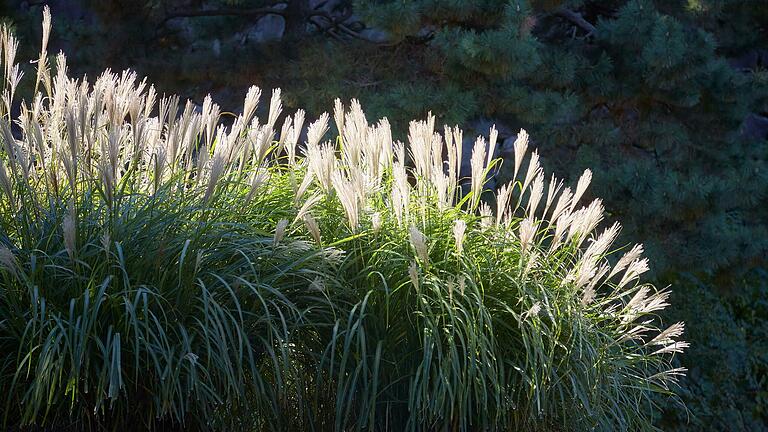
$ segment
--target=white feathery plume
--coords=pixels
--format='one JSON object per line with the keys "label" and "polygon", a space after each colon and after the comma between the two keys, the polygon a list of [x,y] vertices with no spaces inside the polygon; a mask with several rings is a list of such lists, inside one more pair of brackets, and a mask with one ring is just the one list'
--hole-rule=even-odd
{"label": "white feathery plume", "polygon": [[608,280],[623,270],[631,263],[638,259],[642,254],[644,250],[642,244],[636,244],[626,253],[618,260],[616,264],[613,268],[608,276]]}
{"label": "white feathery plume", "polygon": [[[74,187],[77,181],[77,172],[80,146],[78,145],[76,109],[72,106],[68,106],[65,114],[67,138],[69,145],[67,149],[66,156],[61,159],[64,164],[66,169],[66,173],[71,186]],[[9,142],[9,144],[15,142],[15,140]],[[11,166],[13,169],[13,164]]]}
{"label": "white feathery plume", "polygon": [[262,163],[267,155],[272,144],[272,141],[274,137],[274,131],[267,125],[261,125],[256,129],[252,129],[249,133],[249,140],[252,144],[252,150],[248,150],[252,152],[252,163],[258,165]]}
{"label": "white feathery plume", "polygon": [[377,124],[369,128],[365,144],[362,148],[363,152],[363,158],[366,169],[366,181],[369,185],[370,190],[378,190],[381,184],[383,174],[390,167],[392,155],[392,141],[390,125],[387,119],[385,118],[380,120]]}
{"label": "white feathery plume", "polygon": [[410,241],[416,252],[419,259],[424,263],[429,263],[429,256],[426,236],[414,226],[410,226],[409,229],[409,237]]}
{"label": "white feathery plume", "polygon": [[300,201],[304,194],[311,184],[314,177],[312,170],[307,169],[305,174],[295,193],[294,201],[297,206],[299,201]]}
{"label": "white feathery plume", "polygon": [[261,97],[261,89],[256,86],[250,86],[245,96],[243,111],[242,115],[243,123],[247,125],[252,119],[258,105],[259,101]]}
{"label": "white feathery plume", "polygon": [[18,40],[9,32],[7,27],[4,27],[2,37],[2,45],[5,51],[5,75],[6,87],[3,93],[3,99],[5,107],[5,114],[10,119],[12,105],[14,97],[15,91],[23,75],[19,68],[19,64],[15,64],[15,58],[18,47]]}
{"label": "white feathery plume", "polygon": [[314,278],[310,284],[310,290],[314,291],[323,292],[325,288],[325,284],[322,278],[318,276]]}
{"label": "white feathery plume", "polygon": [[612,226],[606,229],[595,239],[591,243],[587,248],[582,256],[582,260],[589,260],[596,261],[602,257],[613,243],[618,235],[621,227],[619,223],[615,222]]}
{"label": "white feathery plume", "polygon": [[328,121],[329,117],[327,113],[323,113],[317,120],[309,125],[307,132],[307,146],[317,145],[328,130]]}
{"label": "white feathery plume", "polygon": [[246,202],[250,202],[259,188],[269,179],[269,172],[265,169],[258,167],[251,172],[251,178],[250,182],[249,191],[245,199]]}
{"label": "white feathery plume", "polygon": [[565,278],[565,281],[573,281],[576,289],[579,289],[590,282],[596,273],[597,269],[594,263],[590,261],[583,261],[583,260],[568,272]]}
{"label": "white feathery plume", "polygon": [[456,287],[456,283],[453,277],[449,277],[446,281],[446,287],[449,294],[449,302],[453,303],[453,291],[454,293]]}
{"label": "white feathery plume", "polygon": [[432,183],[436,192],[438,209],[443,210],[450,207],[452,203],[452,199],[449,192],[449,177],[441,171],[433,170],[433,179]]}
{"label": "white feathery plume", "polygon": [[273,244],[276,245],[280,243],[284,237],[286,228],[290,222],[286,219],[281,219],[277,223],[273,241]]}
{"label": "white feathery plume", "polygon": [[535,179],[532,184],[530,189],[530,193],[527,210],[527,214],[532,218],[534,218],[540,201],[543,196],[544,180],[544,176],[541,172]]}
{"label": "white feathery plume", "polygon": [[281,89],[278,88],[273,90],[271,98],[267,125],[268,129],[272,130],[278,118],[282,111],[281,94]]}
{"label": "white feathery plume", "polygon": [[521,129],[518,134],[514,143],[514,161],[515,165],[513,179],[516,179],[525,154],[527,150],[529,139],[528,133],[523,129]]}
{"label": "white feathery plume", "polygon": [[665,309],[669,305],[668,300],[670,295],[670,291],[666,290],[656,292],[650,296],[640,305],[636,309],[638,313],[643,314],[651,313],[657,311]]}
{"label": "white feathery plume", "polygon": [[[549,247],[549,252],[550,254],[556,251],[560,244],[563,240],[563,237],[570,226],[574,215],[570,213],[560,215],[555,222],[555,231],[552,237],[552,242]],[[550,222],[550,227],[552,226]]]}
{"label": "white feathery plume", "polygon": [[317,244],[321,246],[322,242],[321,235],[319,227],[316,221],[309,212],[302,216],[310,234]]}
{"label": "white feathery plume", "polygon": [[[148,119],[153,109],[156,102],[157,97],[157,93],[154,85],[150,85],[149,89],[141,105],[143,105],[143,109],[142,118]],[[83,92],[87,94],[87,90],[87,89]],[[83,96],[87,98],[87,95]]]}
{"label": "white feathery plume", "polygon": [[625,286],[629,283],[639,278],[639,276],[649,270],[647,257],[642,259],[636,259],[629,264],[623,276],[617,286],[619,289]]}
{"label": "white feathery plume", "polygon": [[524,181],[522,185],[521,191],[525,191],[530,183],[537,176],[541,173],[542,169],[540,165],[538,152],[534,150],[531,155],[527,172]]}
{"label": "white feathery plume", "polygon": [[471,159],[471,188],[472,200],[470,208],[475,208],[479,202],[482,191],[485,181],[485,174],[486,166],[484,165],[486,152],[486,143],[484,137],[478,137],[473,147]]}
{"label": "white feathery plume", "polygon": [[367,184],[365,175],[361,167],[357,166],[353,166],[348,169],[349,176],[355,197],[358,201],[358,206],[362,208],[367,201],[368,195],[370,191]]}
{"label": "white feathery plume", "polygon": [[385,117],[379,121],[377,129],[381,147],[379,158],[380,167],[378,168],[382,171],[390,167],[393,156],[393,143],[391,127],[389,120]]}
{"label": "white feathery plume", "polygon": [[674,342],[673,338],[674,339],[679,337],[683,334],[685,326],[683,322],[677,322],[658,334],[657,336],[647,343],[647,345],[666,345]]}
{"label": "white feathery plume", "polygon": [[453,140],[456,150],[457,159],[456,164],[457,182],[459,180],[458,178],[461,174],[461,170],[463,154],[463,132],[457,125],[452,132],[453,136]]}
{"label": "white feathery plume", "polygon": [[380,212],[376,212],[371,215],[371,220],[372,228],[375,233],[377,233],[381,230],[382,226],[382,220]]}
{"label": "white feathery plume", "polygon": [[393,184],[391,192],[392,204],[397,221],[401,224],[407,222],[409,216],[408,211],[410,204],[410,187],[407,176],[405,165],[405,156],[403,144],[396,141],[394,154],[395,153],[397,157],[393,164],[392,170],[393,180]]}
{"label": "white feathery plume", "polygon": [[308,169],[315,175],[322,190],[329,193],[332,188],[332,178],[333,174],[337,169],[337,162],[334,150],[330,142],[320,145],[309,142],[306,151],[306,158],[308,165]]}
{"label": "white feathery plume", "polygon": [[570,240],[577,238],[576,245],[579,246],[584,240],[595,228],[602,219],[603,218],[604,210],[601,199],[596,199],[587,207],[581,209],[573,213],[568,236],[569,241]]}
{"label": "white feathery plume", "polygon": [[213,140],[215,131],[219,118],[220,109],[218,105],[213,103],[210,93],[204,99],[201,112],[201,122],[204,126],[205,138],[206,147],[210,148]]}
{"label": "white feathery plume", "polygon": [[648,286],[642,286],[627,304],[624,309],[622,321],[625,324],[632,322],[639,316],[661,310],[669,306],[668,300],[670,291],[658,291],[648,296],[651,291]]}
{"label": "white feathery plume", "polygon": [[630,329],[623,332],[623,335],[619,338],[619,342],[623,342],[639,340],[642,341],[644,340],[648,332],[654,330],[653,328],[648,326],[653,320],[647,320],[636,325]]}
{"label": "white feathery plume", "polygon": [[442,137],[439,133],[431,132],[430,147],[431,165],[430,170],[432,178],[436,177],[439,174],[444,174],[445,169],[444,168],[445,163],[443,159],[443,142]]}
{"label": "white feathery plume", "polygon": [[523,270],[523,276],[528,275],[532,270],[538,266],[540,256],[539,252],[534,252],[529,255],[526,261],[525,266]]}
{"label": "white feathery plume", "polygon": [[209,173],[208,183],[203,201],[208,201],[211,197],[226,167],[227,159],[227,154],[229,151],[229,143],[224,130],[224,126],[217,127],[216,144],[211,162]]}
{"label": "white feathery plume", "polygon": [[300,109],[295,114],[293,120],[293,126],[290,130],[284,144],[288,155],[288,162],[291,166],[296,163],[296,148],[301,132],[305,118],[305,111]]}
{"label": "white feathery plume", "polygon": [[624,308],[626,312],[623,319],[623,322],[626,323],[630,322],[634,320],[636,316],[636,312],[642,307],[643,303],[647,301],[647,297],[650,292],[650,288],[647,286],[641,286],[637,291],[633,297],[628,301]]}
{"label": "white feathery plume", "polygon": [[153,188],[156,194],[163,179],[168,157],[166,142],[154,141],[158,144],[154,146],[152,158],[154,162],[153,179]]}
{"label": "white feathery plume", "polygon": [[410,155],[413,161],[415,175],[421,181],[431,179],[432,157],[431,153],[432,149],[432,135],[433,131],[430,126],[434,123],[434,117],[430,117],[427,121],[410,121],[408,135]]}
{"label": "white feathery plume", "polygon": [[292,135],[293,125],[292,126],[293,120],[291,116],[286,116],[280,131],[276,148],[285,150],[286,155],[290,155],[291,151],[295,152],[295,149],[289,149],[287,142],[289,135]]}
{"label": "white feathery plume", "polygon": [[595,291],[594,287],[592,285],[588,285],[583,292],[581,300],[582,307],[591,304],[594,300],[596,294]]}
{"label": "white feathery plume", "polygon": [[590,169],[586,169],[577,182],[577,186],[573,197],[571,203],[575,206],[578,202],[588,187],[592,179],[592,173]]}
{"label": "white feathery plume", "polygon": [[[30,122],[31,134],[36,145],[36,159],[42,166],[46,166],[50,158],[49,158],[51,151],[43,136],[43,132],[40,123],[32,119],[39,117],[40,113],[36,113],[30,118]],[[37,97],[35,110],[42,109],[37,107],[41,100]]]}
{"label": "white feathery plume", "polygon": [[587,305],[593,302],[595,298],[596,294],[596,287],[598,282],[602,279],[611,267],[607,264],[603,264],[591,278],[587,286],[584,290],[582,297],[582,305]]}
{"label": "white feathery plume", "polygon": [[460,166],[457,162],[461,156],[457,152],[457,148],[454,142],[452,132],[450,127],[446,126],[444,128],[444,139],[447,153],[447,157],[449,185],[449,192],[451,196],[452,201],[458,180]]}
{"label": "white feathery plume", "polygon": [[0,160],[0,187],[6,195],[10,202],[14,202],[13,186],[12,185],[9,177],[7,173],[5,162]]}
{"label": "white feathery plume", "polygon": [[332,175],[331,181],[347,217],[350,227],[353,232],[356,231],[359,224],[359,203],[357,189],[354,180],[347,179],[340,171],[336,171]]}
{"label": "white feathery plume", "polygon": [[536,226],[532,218],[528,217],[521,221],[519,229],[519,234],[521,245],[521,253],[525,254],[528,248],[531,244],[534,238],[536,231]]}
{"label": "white feathery plume", "polygon": [[298,211],[296,216],[293,222],[295,222],[303,218],[305,214],[307,214],[309,210],[321,200],[322,196],[319,194],[315,194],[306,200],[302,205]]}
{"label": "white feathery plume", "polygon": [[563,212],[571,206],[571,202],[572,194],[570,188],[566,187],[558,199],[549,220],[554,221],[558,220]]}
{"label": "white feathery plume", "polygon": [[360,166],[363,152],[368,140],[367,136],[369,132],[369,128],[367,120],[358,100],[352,99],[350,105],[350,109],[346,115],[343,133],[342,158],[344,163],[348,166]]}
{"label": "white feathery plume", "polygon": [[0,267],[5,269],[16,276],[17,270],[18,265],[14,254],[9,248],[4,245],[0,245]]}
{"label": "white feathery plume", "polygon": [[684,376],[688,373],[688,369],[684,367],[678,367],[665,370],[652,375],[646,379],[650,382],[653,382],[665,388],[669,388],[669,383],[679,385],[679,378]]}
{"label": "white feathery plume", "polygon": [[37,63],[37,72],[34,92],[37,93],[38,85],[42,81],[46,88],[48,94],[51,94],[50,72],[49,71],[47,61],[47,47],[51,31],[51,24],[52,20],[49,7],[46,5],[43,10],[42,30],[42,38],[40,56]]}
{"label": "white feathery plume", "polygon": [[456,245],[457,254],[461,255],[463,251],[463,244],[466,230],[467,226],[466,222],[460,219],[457,219],[454,224],[453,233]]}
{"label": "white feathery plume", "polygon": [[[176,126],[180,99],[176,94],[172,96],[161,98],[159,105],[159,114],[158,119],[161,125],[165,125],[166,133]],[[98,117],[98,111],[94,112],[94,117]],[[94,97],[100,97],[97,93]]]}
{"label": "white feathery plume", "polygon": [[488,151],[486,163],[486,167],[490,166],[494,156],[498,137],[498,131],[495,125],[492,125],[490,130]]}
{"label": "white feathery plume", "polygon": [[493,223],[494,218],[492,209],[488,203],[484,201],[480,203],[479,209],[480,221],[482,228],[486,228],[490,227]]}
{"label": "white feathery plume", "polygon": [[339,134],[339,136],[343,136],[344,130],[344,114],[345,114],[343,105],[340,99],[336,98],[334,101],[334,120],[336,124]]}
{"label": "white feathery plume", "polygon": [[498,191],[497,198],[496,226],[499,226],[506,215],[509,211],[509,206],[514,188],[513,182],[509,182],[501,187]]}
{"label": "white feathery plume", "polygon": [[658,350],[653,352],[652,355],[658,355],[668,353],[683,353],[685,349],[689,348],[690,346],[689,342],[679,341],[675,341],[670,343]]}
{"label": "white feathery plume", "polygon": [[541,309],[541,303],[537,300],[523,315],[523,320],[527,320],[528,318],[536,316],[540,313]]}
{"label": "white feathery plume", "polygon": [[76,248],[76,226],[74,218],[71,214],[68,214],[64,217],[62,226],[63,232],[63,236],[66,250],[70,258],[70,259],[74,259]]}
{"label": "white feathery plume", "polygon": [[2,47],[5,51],[4,59],[5,61],[5,78],[7,82],[13,74],[13,68],[15,64],[15,58],[18,47],[18,41],[8,29],[7,27],[3,26],[2,37]]}
{"label": "white feathery plume", "polygon": [[416,262],[417,261],[412,261],[412,262],[408,269],[409,275],[411,282],[416,290],[417,292],[420,289],[419,278],[418,266]]}

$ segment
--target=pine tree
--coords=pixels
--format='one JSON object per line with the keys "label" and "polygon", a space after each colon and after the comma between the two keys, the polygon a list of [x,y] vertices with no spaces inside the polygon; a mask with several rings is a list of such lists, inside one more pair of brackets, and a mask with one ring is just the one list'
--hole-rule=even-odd
{"label": "pine tree", "polygon": [[[597,192],[626,224],[624,240],[636,238],[652,239],[645,246],[660,265],[659,275],[682,268],[702,274],[740,270],[765,262],[768,215],[760,204],[767,195],[766,141],[739,135],[740,126],[750,112],[765,109],[766,91],[765,73],[759,70],[739,71],[730,66],[725,55],[739,55],[764,33],[768,19],[753,6],[730,1],[668,2],[632,1],[480,1],[476,2],[427,0],[378,2],[360,0],[357,5],[372,24],[388,29],[395,39],[405,40],[429,29],[433,34],[421,79],[441,83],[428,87],[432,98],[441,99],[443,89],[467,93],[468,104],[480,108],[468,115],[485,115],[510,125],[535,130],[551,158],[550,163],[577,176],[587,165],[596,166]],[[444,116],[451,119],[463,116],[451,113]]]}

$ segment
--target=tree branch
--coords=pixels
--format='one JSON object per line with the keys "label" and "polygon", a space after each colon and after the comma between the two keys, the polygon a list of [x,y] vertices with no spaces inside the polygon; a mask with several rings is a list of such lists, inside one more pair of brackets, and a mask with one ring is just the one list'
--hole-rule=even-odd
{"label": "tree branch", "polygon": [[235,16],[260,17],[266,15],[276,15],[285,16],[286,13],[284,8],[270,7],[265,7],[261,8],[246,9],[234,8],[222,8],[207,10],[189,10],[175,11],[168,14],[164,17],[159,26],[161,26],[173,19],[181,18],[200,17]]}
{"label": "tree branch", "polygon": [[[272,14],[286,17],[287,13],[285,8],[280,8],[274,6],[248,9],[234,8],[221,8],[206,10],[181,10],[167,13],[157,28],[164,26],[168,21],[179,18],[232,16],[259,17]],[[338,40],[342,40],[339,32],[366,42],[382,45],[381,43],[369,39],[349,27],[349,26],[343,23],[353,15],[351,9],[345,11],[343,15],[336,17],[324,10],[318,8],[307,12],[307,18],[310,23],[315,25],[323,32]],[[322,19],[328,22],[328,25],[321,24],[318,19]]]}
{"label": "tree branch", "polygon": [[380,45],[384,45],[382,43],[372,40],[353,30],[347,25],[343,23],[352,14],[346,14],[339,19],[334,18],[332,15],[324,11],[315,10],[309,15],[313,18],[320,17],[330,22],[328,26],[322,26],[314,20],[313,23],[327,32],[333,30],[332,36],[333,35],[338,38],[338,34],[335,30],[339,30],[343,33],[354,38],[370,43]]}
{"label": "tree branch", "polygon": [[555,11],[555,15],[562,17],[566,19],[585,31],[587,32],[587,36],[593,35],[596,31],[596,27],[592,24],[585,20],[580,13],[575,12],[569,9],[562,7]]}

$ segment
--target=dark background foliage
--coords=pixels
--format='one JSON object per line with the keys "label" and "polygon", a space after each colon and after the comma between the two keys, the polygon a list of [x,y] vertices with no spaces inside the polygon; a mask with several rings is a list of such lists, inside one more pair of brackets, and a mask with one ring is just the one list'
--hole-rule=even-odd
{"label": "dark background foliage", "polygon": [[[624,223],[621,243],[644,242],[657,283],[673,285],[675,298],[667,320],[686,320],[691,348],[680,362],[691,370],[682,393],[687,410],[675,406],[658,419],[664,430],[763,430],[768,428],[768,327],[768,265],[768,15],[768,5],[759,0],[542,0],[520,1],[484,0],[77,0],[27,1],[7,0],[0,11],[22,39],[22,58],[33,58],[39,39],[39,20],[42,4],[49,4],[54,15],[53,50],[67,51],[72,74],[93,76],[105,68],[133,68],[156,84],[160,93],[178,93],[199,103],[208,92],[228,110],[237,111],[246,86],[282,87],[288,109],[306,108],[311,118],[330,108],[333,98],[359,98],[371,118],[386,116],[401,133],[409,120],[433,111],[440,123],[464,125],[470,137],[497,123],[504,138],[513,139],[515,130],[527,128],[548,169],[574,179],[588,166],[595,172],[595,195],[603,198],[611,216]],[[502,167],[497,180],[503,183],[506,173]]]}

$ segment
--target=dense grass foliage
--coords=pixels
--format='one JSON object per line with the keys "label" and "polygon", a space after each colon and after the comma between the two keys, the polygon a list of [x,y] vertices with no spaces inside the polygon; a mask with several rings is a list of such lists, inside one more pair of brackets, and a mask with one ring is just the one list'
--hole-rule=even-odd
{"label": "dense grass foliage", "polygon": [[668,401],[682,368],[672,366],[674,355],[688,346],[679,340],[684,324],[662,325],[656,314],[668,305],[669,292],[638,281],[649,265],[641,246],[611,249],[620,225],[597,229],[604,216],[600,199],[581,204],[592,175],[587,170],[572,190],[554,177],[547,182],[536,151],[528,155],[528,135],[521,130],[515,143],[514,179],[495,194],[484,194],[485,180],[494,166],[495,128],[473,144],[470,178],[460,178],[462,133],[457,127],[435,133],[435,117],[411,123],[407,145],[393,139],[387,119],[370,125],[356,100],[347,109],[337,100],[333,116],[339,136],[324,142],[330,118],[326,113],[308,126],[303,144],[304,111],[283,118],[279,90],[272,93],[266,122],[254,116],[262,92],[251,87],[240,114],[226,127],[218,106],[207,98],[200,111],[174,97],[160,98],[132,73],[104,73],[92,84],[67,77],[65,56],[59,54],[52,74],[45,49],[51,16],[46,15],[33,101],[21,103],[18,117],[11,122],[15,89],[20,77],[15,62],[15,39],[5,30],[1,41],[6,75],[0,124],[0,379],[4,427],[35,426],[94,430],[127,428],[253,430],[648,430],[661,400]]}

